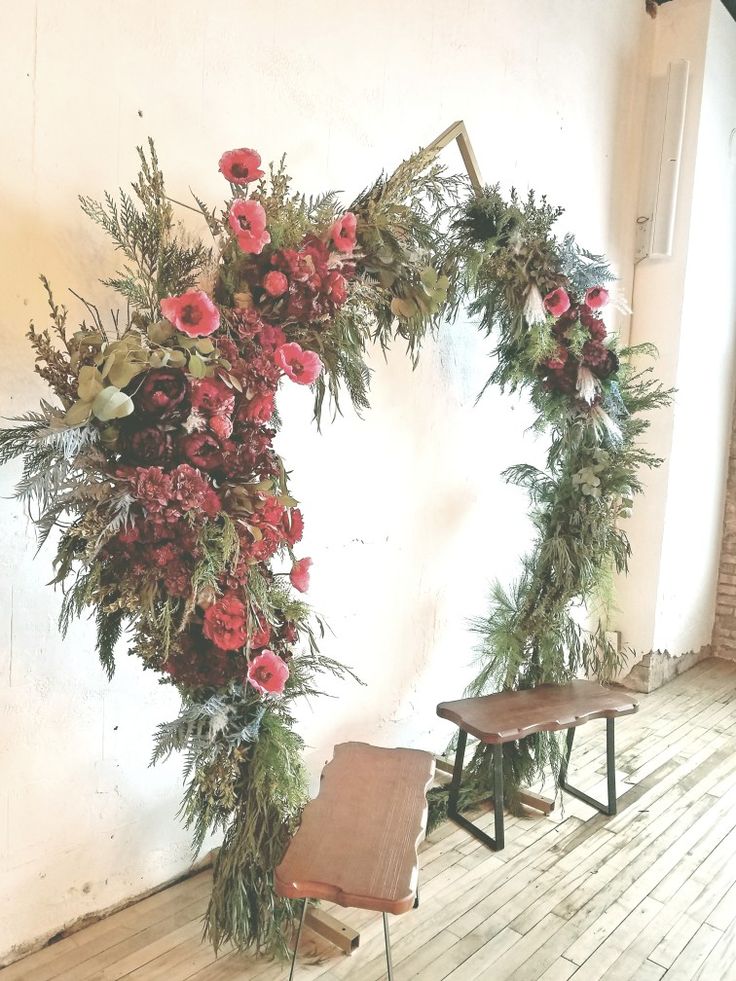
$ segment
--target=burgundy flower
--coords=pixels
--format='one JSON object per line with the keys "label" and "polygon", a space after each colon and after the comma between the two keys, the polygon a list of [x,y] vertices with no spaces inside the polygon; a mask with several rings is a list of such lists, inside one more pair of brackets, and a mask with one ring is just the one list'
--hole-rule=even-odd
{"label": "burgundy flower", "polygon": [[296,343],[286,343],[276,350],[274,360],[291,380],[299,384],[306,385],[313,383],[322,371],[323,367],[322,361],[315,352],[304,350]]}
{"label": "burgundy flower", "polygon": [[190,407],[189,386],[186,374],[179,368],[164,367],[151,369],[145,374],[142,381],[136,379],[129,385],[127,390],[134,402],[136,413],[154,419],[171,419],[178,418],[187,413]]}
{"label": "burgundy flower", "polygon": [[125,456],[140,464],[155,464],[166,466],[171,462],[173,451],[173,438],[172,433],[157,426],[150,426],[130,432],[126,432],[123,438],[121,448]]}
{"label": "burgundy flower", "polygon": [[220,322],[220,315],[219,311],[207,294],[200,290],[191,290],[179,296],[166,298],[160,301],[160,308],[163,316],[174,325],[176,329],[190,337],[203,337],[211,335],[218,329]]}
{"label": "burgundy flower", "polygon": [[222,466],[223,460],[223,449],[221,444],[214,434],[203,432],[184,436],[180,442],[180,447],[182,454],[193,466],[206,471],[212,471]]}
{"label": "burgundy flower", "polygon": [[288,289],[289,284],[286,275],[276,270],[272,270],[265,275],[262,285],[265,291],[270,297],[275,298],[282,296]]}
{"label": "burgundy flower", "polygon": [[557,318],[564,314],[571,307],[570,299],[564,288],[560,287],[555,290],[547,294],[544,298],[544,305],[547,310],[553,317]]}
{"label": "burgundy flower", "polygon": [[285,662],[272,651],[266,649],[251,661],[247,676],[248,682],[258,691],[264,694],[281,694],[289,677],[289,670]]}
{"label": "burgundy flower", "polygon": [[207,608],[204,614],[203,629],[203,634],[218,647],[223,650],[236,650],[243,647],[247,638],[245,606],[235,594],[229,593]]}
{"label": "burgundy flower", "polygon": [[221,440],[226,440],[232,435],[233,429],[233,423],[231,418],[225,415],[214,415],[209,420],[209,429]]}
{"label": "burgundy flower", "polygon": [[141,502],[145,509],[150,513],[159,513],[171,502],[173,491],[172,477],[159,467],[137,468],[131,480],[131,491],[134,497]]}
{"label": "burgundy flower", "polygon": [[246,148],[242,148],[224,152],[219,162],[219,170],[231,184],[244,185],[260,179],[264,175],[264,171],[260,169],[261,157],[256,151]]}
{"label": "burgundy flower", "polygon": [[334,245],[341,252],[348,253],[352,252],[355,247],[357,240],[357,217],[351,212],[347,212],[335,222],[330,230],[330,236]]}
{"label": "burgundy flower", "polygon": [[304,558],[294,562],[290,574],[290,580],[295,589],[303,593],[308,590],[310,581],[310,569],[312,562],[312,558]]}
{"label": "burgundy flower", "polygon": [[262,347],[271,350],[275,349],[286,343],[286,336],[284,332],[280,327],[269,325],[264,325],[260,331],[258,338]]}
{"label": "burgundy flower", "polygon": [[597,367],[596,372],[601,379],[607,378],[618,371],[620,366],[620,361],[618,355],[612,350],[608,349],[607,354],[606,361]]}

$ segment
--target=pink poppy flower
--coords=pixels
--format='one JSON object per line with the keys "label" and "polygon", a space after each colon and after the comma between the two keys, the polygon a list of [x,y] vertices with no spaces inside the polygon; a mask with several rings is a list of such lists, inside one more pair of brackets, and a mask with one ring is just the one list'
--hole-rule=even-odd
{"label": "pink poppy flower", "polygon": [[190,337],[207,337],[218,329],[220,322],[220,312],[207,294],[200,290],[191,290],[179,296],[166,298],[160,301],[160,307],[163,317],[170,321],[179,331]]}
{"label": "pink poppy flower", "polygon": [[323,366],[320,358],[315,352],[303,350],[299,344],[293,342],[281,345],[275,352],[274,361],[290,379],[298,384],[307,385],[313,383],[321,373]]}
{"label": "pink poppy flower", "polygon": [[263,694],[282,694],[289,676],[287,664],[277,655],[269,649],[265,649],[250,662],[247,677],[248,681],[255,689]]}
{"label": "pink poppy flower", "polygon": [[558,318],[564,314],[570,307],[571,303],[568,295],[564,288],[560,287],[555,290],[547,294],[544,299],[544,305],[546,309],[553,317]]}
{"label": "pink poppy flower", "polygon": [[332,226],[330,230],[330,237],[337,250],[346,253],[352,252],[357,243],[357,217],[351,212],[347,212],[336,221]]}
{"label": "pink poppy flower", "polygon": [[219,160],[219,170],[232,184],[244,185],[257,180],[264,176],[264,171],[260,169],[261,157],[256,151],[246,148],[241,148],[225,152]]}
{"label": "pink poppy flower", "polygon": [[264,246],[270,242],[270,235],[266,230],[266,213],[262,206],[256,201],[238,199],[230,207],[228,220],[242,251],[253,254],[260,254]]}
{"label": "pink poppy flower", "polygon": [[588,309],[595,310],[603,307],[609,302],[609,292],[603,287],[598,286],[588,289],[585,294],[584,301]]}
{"label": "pink poppy flower", "polygon": [[265,291],[268,295],[274,298],[281,296],[288,290],[289,284],[287,277],[281,272],[273,270],[267,273],[263,280],[262,284]]}
{"label": "pink poppy flower", "polygon": [[295,589],[303,593],[308,590],[310,581],[310,568],[313,563],[311,558],[304,558],[294,562],[290,574],[290,580]]}

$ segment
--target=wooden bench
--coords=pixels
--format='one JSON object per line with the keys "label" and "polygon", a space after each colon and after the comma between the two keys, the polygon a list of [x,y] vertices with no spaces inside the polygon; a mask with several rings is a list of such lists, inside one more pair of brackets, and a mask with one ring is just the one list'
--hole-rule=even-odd
{"label": "wooden bench", "polygon": [[430,753],[411,749],[383,749],[356,741],[335,746],[333,759],[324,769],[318,796],[306,805],[299,827],[275,873],[275,890],[280,896],[304,900],[289,977],[293,978],[296,955],[309,898],[382,912],[389,979],[393,977],[387,913],[404,914],[416,904],[418,893],[418,846],[424,835],[427,815],[426,793],[434,777],[434,759]]}
{"label": "wooden bench", "polygon": [[[437,707],[437,715],[456,724],[460,728],[448,804],[448,816],[494,850],[504,848],[503,744],[519,740],[537,732],[567,729],[567,743],[559,776],[559,785],[563,790],[608,815],[616,814],[614,722],[616,717],[636,712],[639,704],[623,689],[607,689],[595,681],[578,680],[564,685],[542,685],[532,689],[507,692],[440,703]],[[495,838],[487,834],[458,812],[458,802],[468,733],[474,736],[482,743],[493,746],[494,762],[493,791]],[[576,726],[597,718],[606,718],[607,804],[603,804],[567,783],[567,774]]]}

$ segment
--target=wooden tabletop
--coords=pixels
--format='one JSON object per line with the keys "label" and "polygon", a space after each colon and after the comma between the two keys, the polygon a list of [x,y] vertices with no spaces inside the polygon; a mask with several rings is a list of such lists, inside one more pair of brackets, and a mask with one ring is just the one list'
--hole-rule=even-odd
{"label": "wooden tabletop", "polygon": [[417,848],[424,835],[427,811],[426,794],[434,774],[434,759],[431,753],[409,749],[385,749],[358,742],[349,742],[335,746],[333,760],[324,768],[318,796],[306,805],[300,826],[275,872],[275,891],[284,897],[324,899],[341,905],[402,914],[413,906],[416,893],[418,872]]}
{"label": "wooden tabletop", "polygon": [[639,705],[625,689],[607,689],[595,681],[577,680],[565,685],[542,685],[532,689],[506,692],[440,703],[437,707],[437,715],[452,722],[487,744],[496,744],[514,741],[539,731],[554,731],[579,725],[592,719],[604,717],[611,718],[636,712]]}

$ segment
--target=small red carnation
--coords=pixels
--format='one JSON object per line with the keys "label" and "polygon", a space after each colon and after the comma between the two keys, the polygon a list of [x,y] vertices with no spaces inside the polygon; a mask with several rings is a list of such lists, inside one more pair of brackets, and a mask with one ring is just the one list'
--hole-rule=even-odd
{"label": "small red carnation", "polygon": [[159,513],[168,505],[172,497],[173,489],[171,476],[165,473],[161,467],[136,468],[131,481],[131,488],[133,496],[138,499],[149,513]]}
{"label": "small red carnation", "polygon": [[211,335],[218,329],[220,322],[220,315],[219,311],[207,294],[200,290],[191,290],[179,296],[166,298],[160,301],[161,314],[168,320],[181,332],[190,337],[203,337]]}
{"label": "small red carnation", "polygon": [[205,610],[203,624],[203,634],[222,650],[236,650],[243,647],[247,639],[246,620],[246,610],[244,604],[232,593],[228,593]]}
{"label": "small red carnation", "polygon": [[347,281],[342,274],[332,269],[328,274],[324,283],[324,292],[330,300],[335,306],[339,306],[343,304],[347,298]]}
{"label": "small red carnation", "polygon": [[266,350],[272,350],[277,348],[286,343],[286,336],[282,328],[270,325],[264,325],[260,331],[258,338],[262,347]]}
{"label": "small red carnation", "polygon": [[274,357],[275,363],[280,366],[288,377],[293,381],[299,384],[306,385],[313,383],[322,371],[323,365],[320,358],[315,352],[303,350],[298,343],[287,343],[277,349]]}
{"label": "small red carnation", "polygon": [[298,508],[294,508],[289,512],[284,512],[281,523],[287,543],[292,547],[302,539],[304,528],[304,520],[301,512]]}
{"label": "small red carnation", "polygon": [[267,294],[273,298],[281,297],[288,289],[289,284],[286,275],[276,270],[272,270],[266,274],[263,280],[263,288]]}
{"label": "small red carnation", "polygon": [[303,593],[308,590],[310,581],[310,568],[313,563],[311,558],[304,558],[294,562],[290,574],[290,580],[295,589]]}
{"label": "small red carnation", "polygon": [[250,637],[250,646],[255,649],[264,647],[269,643],[271,636],[271,627],[264,618],[260,617],[254,630]]}
{"label": "small red carnation", "polygon": [[334,245],[340,252],[349,253],[353,251],[357,242],[357,217],[351,212],[347,212],[335,222],[330,230],[330,236]]}
{"label": "small red carnation", "polygon": [[191,399],[192,407],[199,410],[206,415],[230,415],[234,409],[235,399],[233,391],[222,380],[215,378],[204,378],[193,383]]}
{"label": "small red carnation", "polygon": [[221,440],[226,440],[232,435],[233,429],[233,424],[232,419],[225,415],[214,415],[209,420],[208,424],[211,431]]}
{"label": "small red carnation", "polygon": [[274,392],[268,392],[254,396],[242,410],[246,419],[256,422],[267,422],[273,416],[274,408]]}
{"label": "small red carnation", "polygon": [[246,148],[241,148],[224,152],[219,162],[219,170],[229,182],[238,185],[245,185],[259,179],[264,176],[264,171],[260,169],[261,157],[256,151]]}

